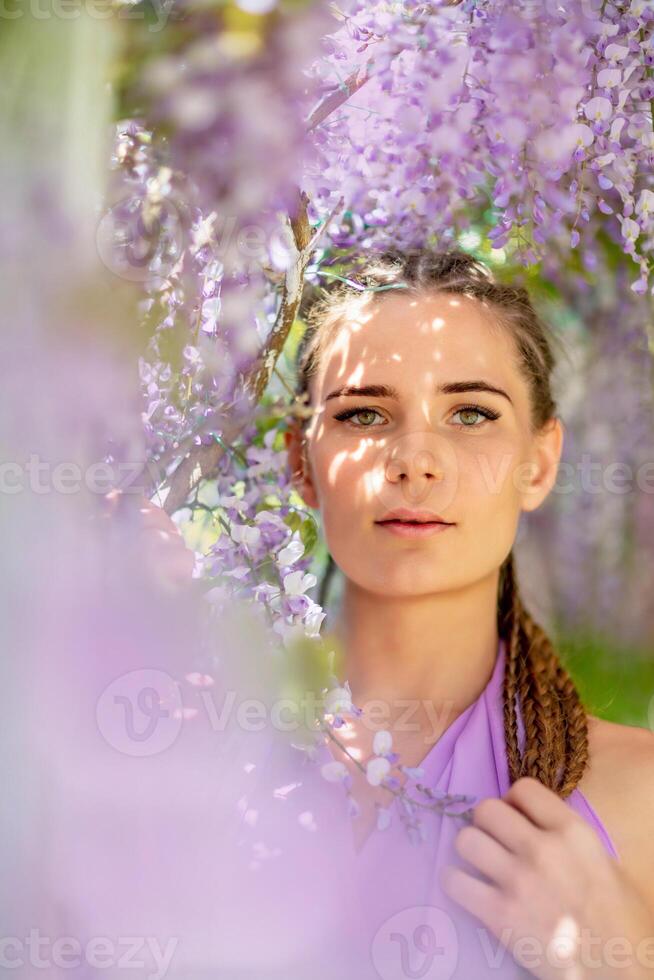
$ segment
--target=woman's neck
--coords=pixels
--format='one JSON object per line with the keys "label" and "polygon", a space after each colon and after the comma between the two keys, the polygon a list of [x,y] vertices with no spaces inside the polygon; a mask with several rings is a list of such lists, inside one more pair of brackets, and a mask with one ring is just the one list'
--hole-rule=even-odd
{"label": "woman's neck", "polygon": [[498,571],[463,590],[414,597],[392,597],[366,592],[350,581],[345,581],[340,616],[333,630],[344,659],[342,673],[350,685],[353,702],[361,707],[378,700],[389,713],[389,726],[411,706],[425,724],[430,715],[432,727],[437,719],[441,731],[478,698],[490,679],[498,651],[497,612]]}

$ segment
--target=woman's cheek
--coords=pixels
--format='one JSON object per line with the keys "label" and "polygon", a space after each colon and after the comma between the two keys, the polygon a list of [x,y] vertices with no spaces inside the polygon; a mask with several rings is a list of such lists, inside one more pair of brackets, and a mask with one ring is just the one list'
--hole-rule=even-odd
{"label": "woman's cheek", "polygon": [[462,493],[472,496],[479,501],[485,499],[491,504],[517,497],[516,482],[515,475],[520,456],[515,446],[507,441],[494,438],[480,439],[477,446],[461,448],[457,455],[459,470],[459,485]]}

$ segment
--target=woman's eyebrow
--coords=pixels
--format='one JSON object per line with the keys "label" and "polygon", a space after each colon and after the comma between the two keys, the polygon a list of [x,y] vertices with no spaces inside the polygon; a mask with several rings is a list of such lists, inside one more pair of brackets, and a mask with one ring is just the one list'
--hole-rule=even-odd
{"label": "woman's eyebrow", "polygon": [[[364,386],[346,385],[333,390],[326,396],[325,401],[333,398],[350,396],[379,397],[400,400],[399,392],[393,386],[385,385],[368,385]],[[475,391],[484,391],[502,396],[512,404],[512,400],[506,391],[483,380],[466,381],[442,383],[437,386],[436,393],[441,394],[464,393]]]}

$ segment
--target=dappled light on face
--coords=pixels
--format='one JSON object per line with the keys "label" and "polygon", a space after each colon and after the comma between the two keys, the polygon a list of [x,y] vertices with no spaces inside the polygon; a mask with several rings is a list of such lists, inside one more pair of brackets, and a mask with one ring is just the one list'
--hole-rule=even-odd
{"label": "dappled light on face", "polygon": [[[421,402],[421,411],[427,425],[431,424],[430,423],[431,415],[431,410],[429,397],[424,397]],[[435,383],[431,381],[432,385]]]}
{"label": "dappled light on face", "polygon": [[358,447],[356,450],[351,451],[350,456],[351,459],[358,462],[364,457],[365,449],[373,444],[370,439],[366,437],[367,438],[362,438]]}
{"label": "dappled light on face", "polygon": [[363,483],[365,492],[369,500],[378,498],[383,490],[385,479],[385,474],[380,466],[365,474]]}
{"label": "dappled light on face", "polygon": [[419,332],[423,335],[433,336],[436,333],[443,330],[448,325],[448,321],[441,316],[432,316],[427,315],[419,323]]}
{"label": "dappled light on face", "polygon": [[[354,311],[350,314],[349,312],[346,322],[333,339],[330,344],[330,356],[340,359],[340,365],[337,371],[337,377],[340,379],[347,366],[349,352],[353,335],[360,333],[363,327],[372,318],[372,312]],[[359,370],[363,369],[361,364]]]}
{"label": "dappled light on face", "polygon": [[331,463],[327,474],[328,482],[333,485],[337,482],[339,473],[343,465],[346,461],[359,462],[363,459],[367,448],[373,445],[372,441],[367,437],[362,437],[357,447],[352,449],[338,452]]}
{"label": "dappled light on face", "polygon": [[325,425],[324,406],[319,406],[313,405],[313,413],[307,426],[306,437],[308,441],[318,443],[322,438],[325,432]]}
{"label": "dappled light on face", "polygon": [[[348,362],[350,358],[350,350],[352,339],[352,335],[360,330],[360,322],[348,320],[347,326],[343,327],[332,340],[329,346],[329,350],[328,357],[325,357],[325,362],[332,359],[336,369],[336,378],[340,381],[345,373],[348,369]],[[358,367],[354,371],[358,372],[359,379],[364,365],[360,363]],[[348,383],[357,383],[355,379]]]}
{"label": "dappled light on face", "polygon": [[346,451],[342,451],[336,454],[328,469],[327,477],[329,484],[336,484],[338,479],[339,472],[342,466],[348,458],[351,458],[351,453]]}
{"label": "dappled light on face", "polygon": [[[351,370],[346,379],[346,383],[350,385],[360,385],[362,381],[364,368],[363,357],[359,364]],[[342,371],[339,372],[339,379],[340,381],[340,376],[345,370],[345,364],[343,364]]]}
{"label": "dappled light on face", "polygon": [[[358,348],[354,353],[351,349],[349,337],[346,345],[342,343],[340,353],[334,349],[333,354],[334,359],[330,364],[330,369],[324,372],[322,387],[325,393],[337,387],[346,386],[360,387],[364,384],[364,373],[379,364],[383,365],[393,361],[402,364],[404,357],[401,351],[395,351],[391,354],[381,349],[376,348],[374,342]],[[327,377],[332,378],[327,385]],[[333,355],[330,350],[330,360]]]}

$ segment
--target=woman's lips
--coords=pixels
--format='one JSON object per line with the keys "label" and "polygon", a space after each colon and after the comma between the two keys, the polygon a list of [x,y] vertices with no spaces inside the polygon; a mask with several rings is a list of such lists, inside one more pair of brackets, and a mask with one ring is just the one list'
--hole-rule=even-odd
{"label": "woman's lips", "polygon": [[425,538],[444,531],[453,526],[452,524],[437,522],[412,523],[396,520],[377,522],[377,526],[401,537],[416,538]]}

